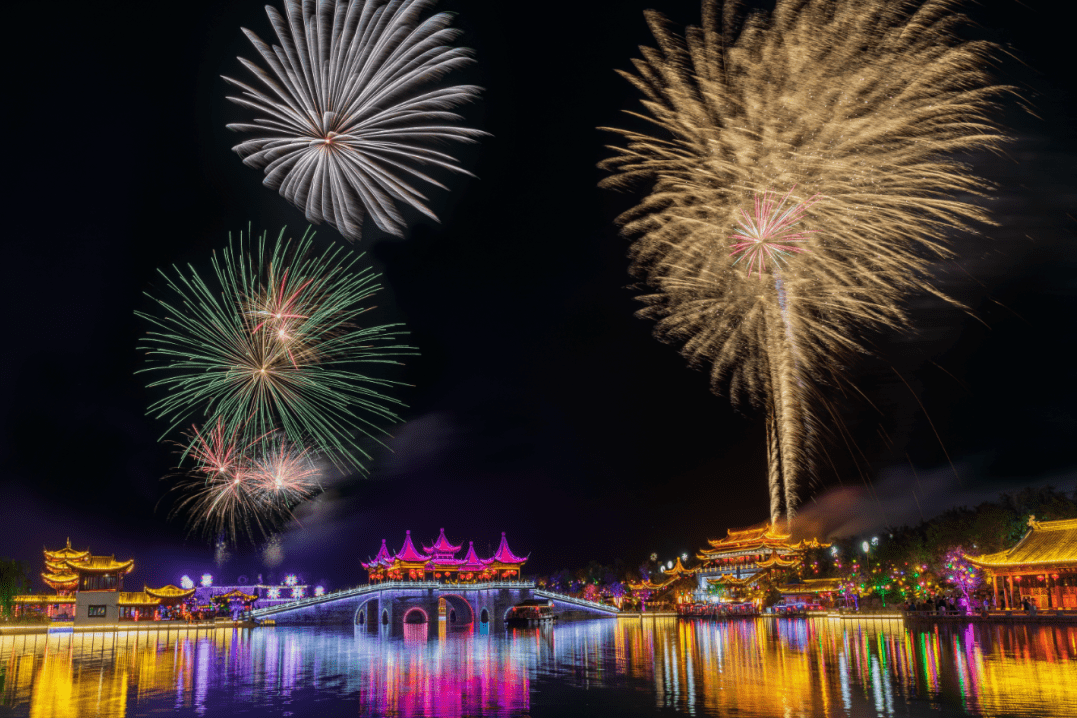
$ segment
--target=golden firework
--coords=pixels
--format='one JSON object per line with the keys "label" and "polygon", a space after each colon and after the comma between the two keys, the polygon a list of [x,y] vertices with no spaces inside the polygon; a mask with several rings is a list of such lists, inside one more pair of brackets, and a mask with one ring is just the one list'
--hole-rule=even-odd
{"label": "golden firework", "polygon": [[[709,366],[713,390],[767,408],[772,518],[794,515],[800,478],[808,468],[812,397],[820,383],[841,380],[835,359],[859,350],[865,328],[903,328],[909,321],[902,297],[923,291],[953,302],[930,283],[931,262],[951,256],[946,235],[988,220],[982,208],[956,197],[984,194],[988,186],[952,154],[996,146],[1003,138],[989,113],[999,95],[1011,89],[993,83],[986,72],[993,44],[961,40],[953,31],[965,21],[950,1],[892,2],[885,0],[778,0],[772,13],[757,11],[739,19],[735,1],[704,0],[702,24],[677,37],[657,11],[645,13],[659,48],[644,48],[633,72],[620,73],[644,95],[644,113],[629,113],[657,128],[650,132],[614,129],[626,142],[601,166],[612,173],[602,185],[621,188],[649,182],[650,194],[619,219],[632,244],[633,271],[652,287],[639,314],[656,320],[656,336],[679,345],[692,366]],[[780,192],[802,208],[797,248],[766,267],[731,256],[730,234],[767,192]]]}

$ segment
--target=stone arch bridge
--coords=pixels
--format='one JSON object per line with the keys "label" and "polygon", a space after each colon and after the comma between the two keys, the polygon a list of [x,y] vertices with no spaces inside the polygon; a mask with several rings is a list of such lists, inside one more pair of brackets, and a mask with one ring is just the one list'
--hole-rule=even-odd
{"label": "stone arch bridge", "polygon": [[383,625],[396,632],[407,622],[437,624],[439,604],[443,599],[447,615],[455,624],[488,623],[492,629],[504,628],[506,615],[512,607],[525,600],[546,598],[553,602],[553,612],[561,619],[615,617],[618,611],[614,607],[564,595],[537,587],[531,582],[504,581],[472,584],[448,584],[435,582],[387,581],[254,610],[252,614],[256,621],[272,620],[277,625],[341,625],[362,626],[375,633]]}

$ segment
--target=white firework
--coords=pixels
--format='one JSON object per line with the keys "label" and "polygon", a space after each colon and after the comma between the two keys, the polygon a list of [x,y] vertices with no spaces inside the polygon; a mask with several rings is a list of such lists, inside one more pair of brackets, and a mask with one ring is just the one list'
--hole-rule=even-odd
{"label": "white firework", "polygon": [[405,226],[396,202],[404,202],[437,221],[414,184],[417,179],[441,188],[445,187],[422,170],[429,165],[467,174],[451,156],[428,146],[443,140],[472,141],[485,133],[455,125],[461,118],[450,109],[476,96],[481,88],[469,85],[446,86],[437,82],[447,73],[473,61],[468,50],[449,46],[460,32],[449,28],[451,16],[442,12],[420,22],[420,16],[434,0],[285,0],[285,17],[268,5],[266,10],[281,46],[270,46],[249,30],[242,29],[268,65],[269,71],[241,57],[240,62],[258,78],[264,90],[225,76],[226,81],[242,89],[242,96],[227,98],[260,114],[250,123],[232,123],[228,129],[258,133],[233,148],[247,165],[265,170],[264,182],[302,210],[311,224],[329,223],[350,240],[359,239],[364,215],[368,211],[380,229],[401,237]]}

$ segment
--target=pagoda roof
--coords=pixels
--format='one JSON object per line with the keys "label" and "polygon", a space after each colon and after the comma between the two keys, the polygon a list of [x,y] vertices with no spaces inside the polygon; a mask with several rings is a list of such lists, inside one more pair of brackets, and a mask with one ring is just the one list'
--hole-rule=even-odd
{"label": "pagoda roof", "polygon": [[791,567],[801,563],[801,559],[796,556],[787,558],[775,552],[765,559],[761,561],[756,562],[756,565],[761,568],[767,568],[772,566],[785,567]]}
{"label": "pagoda roof", "polygon": [[149,595],[145,592],[119,592],[118,603],[119,606],[155,606],[160,604],[160,599]]}
{"label": "pagoda roof", "polygon": [[410,563],[425,564],[430,560],[431,556],[420,553],[415,547],[412,541],[410,529],[406,533],[404,545],[394,558],[399,561],[405,563]]}
{"label": "pagoda roof", "polygon": [[695,575],[696,571],[685,568],[681,562],[681,558],[678,556],[675,564],[673,568],[664,571],[665,575],[678,577],[686,575],[689,576]]}
{"label": "pagoda roof", "polygon": [[392,564],[393,558],[387,547],[387,541],[383,538],[381,547],[375,558],[369,562],[361,562],[361,565],[368,570],[374,570]]}
{"label": "pagoda roof", "polygon": [[70,572],[64,573],[42,573],[41,576],[43,580],[49,587],[54,589],[65,588],[73,588],[77,585],[79,577],[77,573]]}
{"label": "pagoda roof", "polygon": [[458,566],[458,570],[463,571],[480,571],[485,570],[486,566],[484,562],[478,558],[474,548],[473,541],[469,541],[469,545],[467,553]]}
{"label": "pagoda roof", "polygon": [[726,538],[707,540],[711,548],[705,548],[701,550],[701,558],[708,558],[710,554],[732,551],[738,551],[762,548],[782,548],[790,550],[797,550],[802,547],[798,544],[790,544],[791,534],[779,530],[770,521],[748,527],[737,529],[728,529]]}
{"label": "pagoda roof", "polygon": [[76,597],[72,595],[40,594],[28,594],[26,595],[16,595],[12,597],[13,603],[27,605],[52,604],[72,604],[76,602]]}
{"label": "pagoda roof", "polygon": [[497,550],[491,558],[483,560],[486,565],[497,564],[509,566],[520,566],[528,560],[528,557],[519,557],[512,553],[507,544],[506,532],[502,532],[501,541]]}
{"label": "pagoda roof", "polygon": [[144,592],[149,595],[155,598],[167,600],[185,599],[193,595],[196,590],[195,588],[185,589],[170,584],[160,588],[152,589],[148,587],[144,587]]}
{"label": "pagoda roof", "polygon": [[133,570],[134,564],[132,559],[125,561],[117,561],[114,555],[110,556],[90,556],[85,561],[74,562],[69,560],[64,563],[65,567],[79,573],[98,573],[121,572],[125,574]]}
{"label": "pagoda roof", "polygon": [[660,583],[652,583],[649,579],[641,582],[629,582],[628,587],[633,590],[658,590],[666,587],[673,583],[676,578],[670,578]]}
{"label": "pagoda roof", "polygon": [[779,591],[784,594],[803,594],[832,593],[840,590],[842,583],[841,578],[817,578],[813,579],[805,579],[799,582],[786,584],[778,587]]}
{"label": "pagoda roof", "polygon": [[742,578],[738,578],[731,575],[724,575],[712,578],[707,578],[707,583],[712,585],[721,584],[736,586],[743,586],[753,583],[764,574],[763,572]]}
{"label": "pagoda roof", "polygon": [[969,562],[982,568],[998,570],[1007,568],[1065,566],[1077,567],[1077,518],[1057,521],[1035,521],[1033,516],[1029,521],[1029,530],[1021,540],[1012,548],[1006,551],[976,556],[964,556]]}
{"label": "pagoda roof", "polygon": [[438,538],[431,547],[423,546],[423,550],[429,553],[439,552],[440,553],[450,553],[454,554],[462,548],[462,544],[454,546],[449,542],[445,534],[445,529],[441,527],[440,533]]}
{"label": "pagoda roof", "polygon": [[211,600],[232,599],[238,599],[247,602],[253,601],[259,598],[255,595],[247,594],[237,588],[236,588],[231,591],[213,596]]}
{"label": "pagoda roof", "polygon": [[90,550],[80,551],[72,548],[70,538],[68,538],[65,547],[55,551],[51,551],[46,549],[43,551],[46,562],[61,563],[68,560],[76,560],[90,557]]}

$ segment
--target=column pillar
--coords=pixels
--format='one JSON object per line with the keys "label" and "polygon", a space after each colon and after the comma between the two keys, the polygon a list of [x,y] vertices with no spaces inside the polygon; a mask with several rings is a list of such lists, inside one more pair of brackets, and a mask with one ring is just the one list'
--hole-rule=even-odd
{"label": "column pillar", "polygon": [[1013,599],[1013,575],[1006,575],[1007,593],[1007,606],[1009,610],[1013,610],[1014,606]]}
{"label": "column pillar", "polygon": [[992,576],[992,583],[994,599],[994,606],[997,610],[999,601],[998,600],[998,588],[997,584],[998,582],[998,578],[997,574]]}

